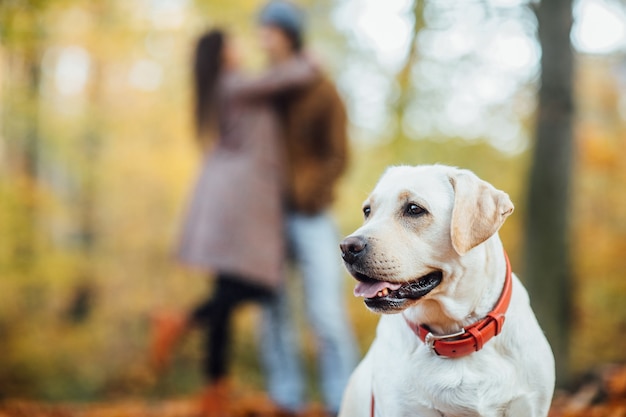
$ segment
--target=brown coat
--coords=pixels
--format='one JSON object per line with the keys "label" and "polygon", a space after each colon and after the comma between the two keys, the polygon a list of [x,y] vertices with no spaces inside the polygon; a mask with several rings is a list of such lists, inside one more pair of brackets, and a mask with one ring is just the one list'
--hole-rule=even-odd
{"label": "brown coat", "polygon": [[336,183],[345,170],[348,158],[347,127],[347,118],[344,105],[334,85],[328,79],[321,77],[303,87],[281,94],[276,101],[285,129],[288,171],[288,187],[287,200],[289,209],[308,214],[315,214],[327,208],[333,202]]}
{"label": "brown coat", "polygon": [[282,207],[284,188],[284,149],[278,118],[270,100],[277,93],[311,82],[317,75],[311,66],[303,60],[294,60],[277,67],[258,79],[251,80],[236,74],[225,75],[221,80],[219,102],[219,140],[212,152],[205,157],[184,223],[178,253],[179,258],[184,264],[205,270],[234,274],[251,281],[273,287],[281,283],[285,252],[284,247]]}

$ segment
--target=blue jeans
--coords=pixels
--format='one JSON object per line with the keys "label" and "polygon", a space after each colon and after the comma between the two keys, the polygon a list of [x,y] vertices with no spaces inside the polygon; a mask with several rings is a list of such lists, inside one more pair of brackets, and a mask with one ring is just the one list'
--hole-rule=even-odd
{"label": "blue jeans", "polygon": [[[291,212],[287,217],[286,230],[293,255],[302,276],[304,292],[303,300],[309,321],[317,338],[322,393],[327,410],[334,413],[339,410],[342,395],[357,359],[357,351],[351,326],[348,322],[344,301],[344,278],[341,267],[336,228],[330,216],[326,213],[311,216]],[[278,405],[290,411],[298,411],[304,407],[304,381],[299,357],[300,351],[287,295],[284,290],[275,301],[265,306],[261,341],[261,352],[266,369],[269,394]]]}

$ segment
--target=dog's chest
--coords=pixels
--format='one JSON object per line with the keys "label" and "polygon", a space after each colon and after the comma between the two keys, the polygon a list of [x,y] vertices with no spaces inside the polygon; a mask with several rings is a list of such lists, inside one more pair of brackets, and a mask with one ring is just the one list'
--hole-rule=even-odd
{"label": "dog's chest", "polygon": [[478,417],[503,415],[501,408],[513,397],[514,371],[512,365],[495,355],[477,355],[471,358],[455,359],[445,359],[434,356],[424,345],[413,351],[397,352],[393,356],[379,357],[374,366],[374,394],[376,398],[377,417],[402,417],[406,416],[437,417]]}

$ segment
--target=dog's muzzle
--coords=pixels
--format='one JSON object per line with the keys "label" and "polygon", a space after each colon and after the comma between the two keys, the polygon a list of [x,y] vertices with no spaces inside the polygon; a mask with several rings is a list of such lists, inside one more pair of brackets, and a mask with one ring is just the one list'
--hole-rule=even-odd
{"label": "dog's muzzle", "polygon": [[342,254],[342,258],[346,263],[351,265],[357,262],[366,252],[367,247],[367,243],[365,239],[361,237],[357,236],[349,236],[340,243],[340,247]]}

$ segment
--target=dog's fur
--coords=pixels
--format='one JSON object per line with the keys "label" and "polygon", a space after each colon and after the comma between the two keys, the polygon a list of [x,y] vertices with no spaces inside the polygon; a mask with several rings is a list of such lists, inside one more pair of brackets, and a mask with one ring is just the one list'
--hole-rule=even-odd
{"label": "dog's fur", "polygon": [[[547,415],[554,388],[554,357],[531,309],[527,292],[517,277],[513,276],[512,297],[502,332],[485,344],[483,349],[468,356],[452,359],[438,356],[415,335],[405,321],[427,325],[434,334],[450,334],[481,319],[493,308],[503,289],[506,267],[502,246],[497,231],[514,208],[509,197],[469,171],[440,165],[392,167],[384,174],[365,204],[370,211],[363,226],[350,236],[363,239],[368,244],[357,261],[345,263],[350,273],[392,283],[403,283],[415,280],[434,271],[442,271],[441,283],[420,299],[406,299],[401,302],[369,304],[375,312],[399,314],[383,314],[378,325],[376,337],[368,353],[354,372],[344,395],[340,417],[370,417],[370,396],[375,395],[377,417],[543,417]],[[411,203],[425,211],[416,215],[406,210]]]}

